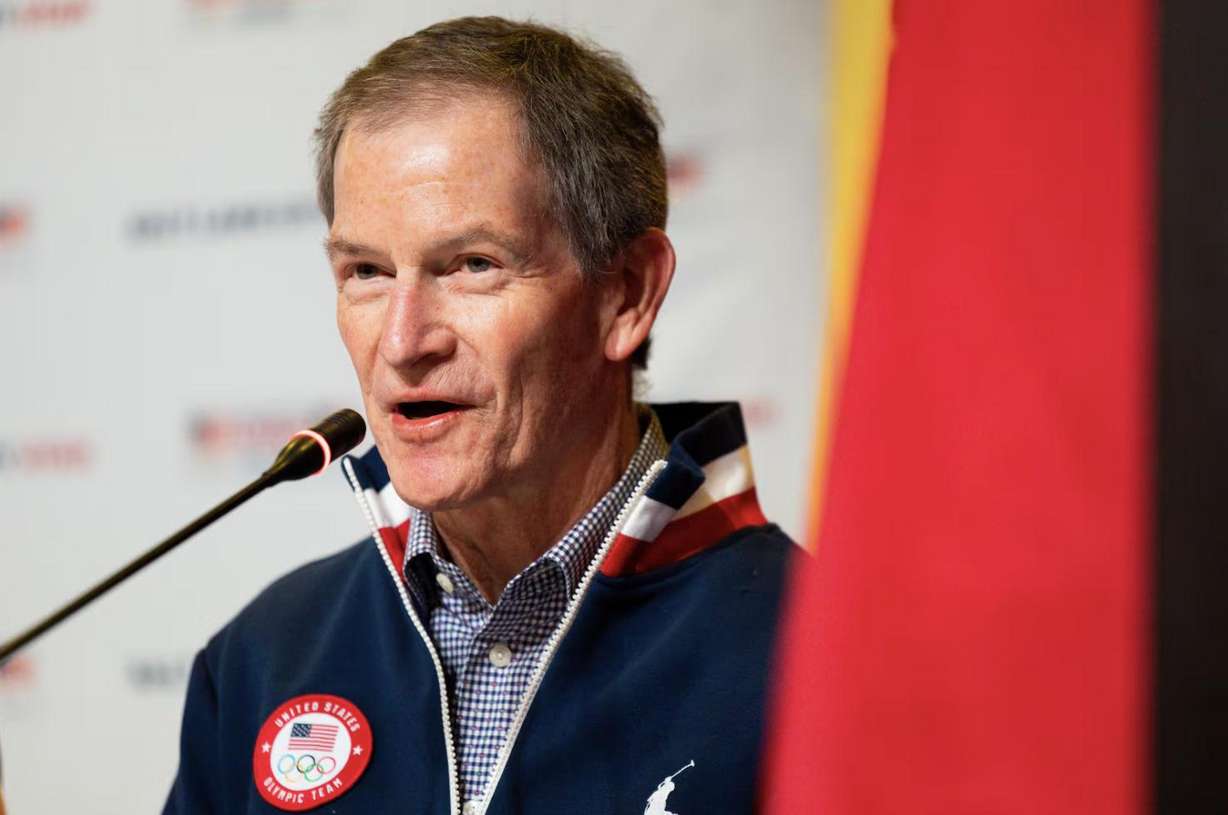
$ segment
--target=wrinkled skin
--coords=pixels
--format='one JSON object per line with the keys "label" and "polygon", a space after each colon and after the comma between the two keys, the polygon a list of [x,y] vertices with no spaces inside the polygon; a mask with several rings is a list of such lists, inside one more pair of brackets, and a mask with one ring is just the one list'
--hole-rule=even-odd
{"label": "wrinkled skin", "polygon": [[[617,479],[639,437],[630,401],[627,358],[649,330],[664,290],[650,309],[636,308],[644,293],[633,275],[611,274],[599,284],[586,283],[561,229],[546,212],[543,175],[524,155],[513,108],[497,97],[472,95],[414,112],[394,125],[368,129],[360,119],[347,128],[334,161],[335,213],[327,246],[338,291],[337,322],[360,382],[368,421],[398,494],[412,505],[432,512],[451,553],[489,596],[497,596],[506,581],[563,533]],[[451,403],[452,409],[428,415],[406,415],[405,405],[426,400]],[[674,263],[669,249],[665,288]]]}

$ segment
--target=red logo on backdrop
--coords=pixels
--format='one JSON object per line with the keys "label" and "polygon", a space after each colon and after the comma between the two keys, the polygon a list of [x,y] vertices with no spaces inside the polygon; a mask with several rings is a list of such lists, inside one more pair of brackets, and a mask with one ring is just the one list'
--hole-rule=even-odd
{"label": "red logo on backdrop", "polygon": [[265,722],[257,737],[253,754],[253,778],[257,788],[266,802],[282,810],[303,811],[324,805],[348,791],[364,772],[370,759],[372,744],[372,733],[365,715],[352,703],[340,697],[323,694],[308,694],[293,698],[280,706]]}
{"label": "red logo on backdrop", "polygon": [[0,3],[0,29],[7,26],[40,27],[65,26],[81,22],[90,11],[90,3],[83,0],[27,0],[27,2],[16,2]]}
{"label": "red logo on backdrop", "polygon": [[208,25],[234,23],[242,25],[251,24],[289,23],[302,19],[328,20],[336,12],[344,9],[345,3],[340,0],[185,0],[184,4],[194,21]]}
{"label": "red logo on backdrop", "polygon": [[279,450],[294,433],[315,423],[322,416],[332,411],[324,402],[322,407],[315,410],[287,412],[231,411],[200,412],[190,417],[188,432],[194,451],[202,461],[214,462],[251,458],[261,461]]}
{"label": "red logo on backdrop", "polygon": [[0,248],[15,244],[23,238],[28,230],[29,215],[27,209],[23,206],[0,204]]}
{"label": "red logo on backdrop", "polygon": [[22,655],[15,655],[0,664],[0,691],[9,687],[13,688],[28,686],[32,684],[35,678],[34,664],[30,658]]}
{"label": "red logo on backdrop", "polygon": [[33,473],[54,473],[83,472],[91,466],[93,457],[93,446],[89,440],[78,438],[45,438],[13,442],[0,439],[0,473],[15,470]]}
{"label": "red logo on backdrop", "polygon": [[262,455],[277,451],[293,433],[314,423],[316,415],[307,413],[297,414],[266,414],[217,413],[213,414],[199,414],[191,418],[190,434],[191,439],[198,452],[211,457],[220,457],[237,453],[250,453]]}
{"label": "red logo on backdrop", "polygon": [[778,403],[770,397],[761,396],[748,398],[741,401],[741,409],[745,423],[749,427],[757,427],[774,425],[779,417],[780,412]]}
{"label": "red logo on backdrop", "polygon": [[677,153],[667,156],[666,163],[667,182],[670,194],[683,194],[698,186],[704,175],[704,165],[697,153]]}

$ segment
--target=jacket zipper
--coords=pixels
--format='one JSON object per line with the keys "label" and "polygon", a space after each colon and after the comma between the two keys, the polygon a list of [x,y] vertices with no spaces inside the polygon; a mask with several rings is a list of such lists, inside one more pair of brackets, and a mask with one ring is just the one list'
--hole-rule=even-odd
{"label": "jacket zipper", "polygon": [[452,731],[446,682],[443,666],[436,649],[426,629],[414,609],[403,580],[387,551],[379,532],[379,525],[353,470],[351,461],[347,458],[343,463],[347,477],[371,528],[373,538],[388,571],[398,591],[403,605],[432,659],[435,669],[440,698],[442,721],[448,766],[450,815],[460,815],[460,796],[458,776],[458,764]]}
{"label": "jacket zipper", "polygon": [[589,565],[573,596],[569,601],[559,625],[553,631],[529,681],[484,788],[478,815],[484,815],[493,796],[524,722],[549,665],[562,640],[571,628],[585,594],[618,534],[622,529],[632,508],[637,504],[655,478],[666,466],[666,461],[660,459],[654,462],[638,483],[634,492],[623,506],[600,548]]}
{"label": "jacket zipper", "polygon": [[[596,555],[588,567],[566,608],[560,623],[551,634],[526,688],[486,784],[478,813],[484,815],[496,789],[528,712],[547,669],[563,638],[570,630],[586,592],[633,508],[659,473],[666,467],[666,460],[657,460],[641,478],[632,494],[624,504]],[[460,815],[460,798],[458,778],[458,764],[452,732],[445,676],[441,660],[423,624],[414,610],[403,580],[393,564],[379,533],[379,526],[353,471],[351,460],[343,461],[347,477],[368,521],[376,545],[412,622],[428,651],[434,664],[438,683],[448,766],[451,815]]]}

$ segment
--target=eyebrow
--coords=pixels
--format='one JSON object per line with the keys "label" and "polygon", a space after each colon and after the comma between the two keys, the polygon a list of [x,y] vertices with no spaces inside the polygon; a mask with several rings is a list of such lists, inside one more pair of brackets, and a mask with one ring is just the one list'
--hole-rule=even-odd
{"label": "eyebrow", "polygon": [[495,244],[511,254],[513,261],[521,265],[527,263],[531,254],[527,247],[519,240],[513,236],[496,230],[485,224],[480,224],[457,235],[439,242],[431,248],[435,251],[449,252],[459,250],[470,244],[484,242]]}
{"label": "eyebrow", "polygon": [[324,242],[324,247],[326,254],[331,261],[342,255],[355,256],[368,256],[381,254],[378,250],[366,245],[349,241],[340,237],[327,237]]}
{"label": "eyebrow", "polygon": [[[451,237],[446,238],[431,245],[427,251],[431,254],[454,252],[474,243],[484,242],[493,243],[511,254],[514,262],[523,265],[529,261],[531,253],[521,241],[510,235],[496,230],[485,224],[480,224]],[[334,260],[339,256],[380,256],[386,254],[373,247],[337,236],[327,238],[324,243],[324,249],[330,260]]]}

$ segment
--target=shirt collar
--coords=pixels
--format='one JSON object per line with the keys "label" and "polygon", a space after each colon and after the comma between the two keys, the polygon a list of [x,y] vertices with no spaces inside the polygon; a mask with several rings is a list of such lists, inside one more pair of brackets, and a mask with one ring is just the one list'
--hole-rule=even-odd
{"label": "shirt collar", "polygon": [[[654,462],[667,456],[669,448],[657,415],[647,405],[637,405],[643,431],[640,441],[626,469],[614,485],[559,541],[509,581],[500,600],[514,596],[522,577],[541,568],[556,568],[562,575],[561,587],[570,598],[622,509]],[[445,570],[453,575],[456,590],[472,593],[480,597],[475,586],[442,556],[442,544],[430,513],[412,507],[403,573],[415,601],[423,611],[437,605],[439,588],[435,578],[438,573]]]}

